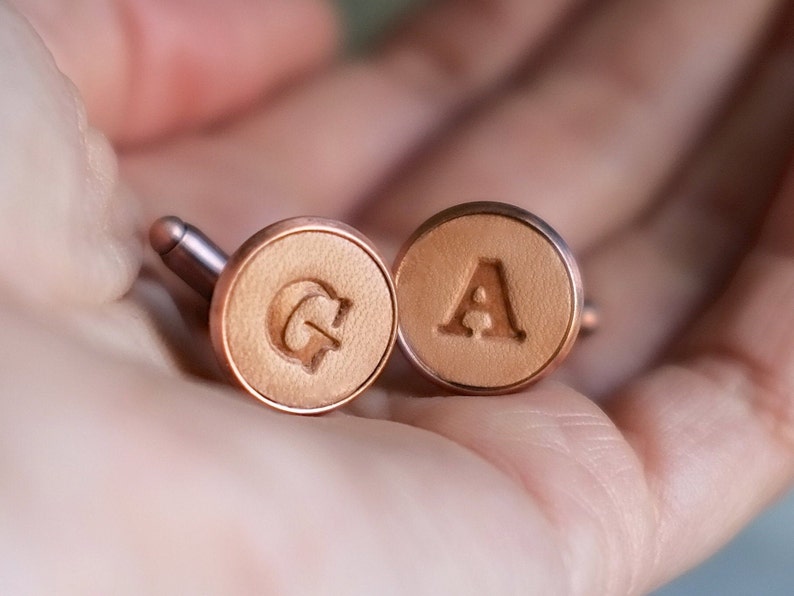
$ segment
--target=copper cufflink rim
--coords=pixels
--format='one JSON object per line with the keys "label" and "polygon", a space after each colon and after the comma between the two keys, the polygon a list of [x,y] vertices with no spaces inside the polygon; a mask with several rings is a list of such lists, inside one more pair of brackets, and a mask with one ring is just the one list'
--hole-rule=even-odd
{"label": "copper cufflink rim", "polygon": [[[210,300],[209,319],[210,338],[219,364],[229,380],[261,402],[277,410],[293,414],[312,415],[325,413],[345,405],[360,395],[377,379],[388,361],[396,342],[398,319],[396,292],[390,270],[372,242],[355,229],[341,222],[321,217],[296,217],[279,221],[264,228],[245,241],[231,256],[227,256],[196,228],[173,216],[167,216],[156,221],[150,229],[150,242],[168,267],[181,277],[198,292]],[[290,236],[308,232],[334,235],[356,246],[372,261],[383,279],[390,300],[391,320],[385,347],[374,368],[367,377],[355,390],[341,398],[321,406],[299,407],[283,403],[256,389],[239,369],[230,351],[225,313],[229,303],[232,289],[240,274],[260,251]]]}
{"label": "copper cufflink rim", "polygon": [[499,387],[481,387],[459,383],[443,378],[417,354],[405,332],[403,324],[398,325],[397,341],[401,351],[409,361],[422,375],[435,384],[456,393],[467,395],[493,396],[514,393],[527,387],[547,376],[559,367],[571,351],[582,329],[583,314],[585,310],[584,290],[580,271],[571,249],[560,235],[546,222],[532,213],[514,205],[492,201],[477,201],[455,205],[432,216],[419,226],[403,245],[395,259],[392,271],[399,301],[401,267],[412,246],[425,235],[439,226],[459,218],[480,215],[501,216],[524,223],[545,238],[557,253],[566,270],[571,286],[572,306],[566,332],[561,342],[543,365],[536,371],[520,381]]}
{"label": "copper cufflink rim", "polygon": [[[372,385],[386,365],[395,346],[398,326],[396,291],[389,269],[372,243],[355,229],[341,222],[319,217],[296,217],[277,222],[259,231],[246,241],[233,253],[219,277],[210,307],[210,335],[213,347],[227,376],[253,396],[268,405],[282,411],[294,414],[320,414],[334,410],[352,401]],[[227,332],[227,319],[224,315],[230,295],[229,291],[240,273],[262,247],[275,243],[286,237],[305,232],[318,232],[334,234],[356,245],[366,253],[378,267],[388,288],[393,312],[392,323],[386,348],[375,368],[356,390],[344,398],[324,406],[306,408],[290,406],[277,401],[259,391],[249,383],[239,369],[230,353]]]}

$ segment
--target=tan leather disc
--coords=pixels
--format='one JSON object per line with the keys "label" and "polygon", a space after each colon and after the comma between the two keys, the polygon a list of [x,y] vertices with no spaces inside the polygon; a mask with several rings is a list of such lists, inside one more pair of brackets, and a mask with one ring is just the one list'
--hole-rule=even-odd
{"label": "tan leather disc", "polygon": [[461,205],[444,211],[422,225],[403,248],[394,268],[400,317],[399,340],[404,353],[431,379],[460,393],[491,394],[515,391],[550,371],[568,352],[579,331],[582,306],[582,289],[578,269],[565,243],[547,224],[523,210],[499,203],[480,202]]}
{"label": "tan leather disc", "polygon": [[396,335],[396,299],[389,272],[374,249],[365,238],[352,229],[337,222],[313,218],[298,218],[273,225],[256,234],[233,255],[223,271],[213,294],[210,318],[211,335],[217,354],[232,379],[258,398],[276,408],[294,413],[320,413],[334,408],[354,398],[372,383],[384,366],[394,344]]}

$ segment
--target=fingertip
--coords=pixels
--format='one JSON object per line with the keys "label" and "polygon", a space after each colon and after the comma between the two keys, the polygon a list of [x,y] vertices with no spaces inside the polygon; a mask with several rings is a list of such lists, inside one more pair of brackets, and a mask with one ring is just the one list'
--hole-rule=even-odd
{"label": "fingertip", "polygon": [[0,152],[0,281],[8,291],[30,305],[96,304],[111,301],[123,295],[134,282],[141,263],[142,245],[138,229],[137,205],[119,182],[116,155],[107,138],[87,124],[81,102],[74,89],[55,67],[41,41],[17,14],[0,4],[0,36],[13,51],[6,52],[0,60],[0,77],[5,83],[0,90],[0,128],[3,140]]}
{"label": "fingertip", "polygon": [[59,67],[77,85],[87,105],[90,121],[117,143],[136,143],[227,118],[255,103],[260,98],[316,68],[333,56],[339,44],[340,23],[333,4],[327,0],[200,0],[164,3],[159,0],[119,0],[110,3],[76,0],[65,10],[35,0],[13,0],[14,5],[30,20],[55,57]]}

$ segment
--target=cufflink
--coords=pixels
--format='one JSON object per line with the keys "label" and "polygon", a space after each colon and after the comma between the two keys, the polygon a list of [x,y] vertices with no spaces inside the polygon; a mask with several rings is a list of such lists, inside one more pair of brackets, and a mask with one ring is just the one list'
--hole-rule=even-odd
{"label": "cufflink", "polygon": [[372,244],[361,233],[339,222],[318,218],[297,218],[278,222],[256,233],[229,257],[196,228],[175,217],[165,217],[152,224],[149,241],[167,266],[210,302],[209,331],[217,357],[231,381],[264,403],[282,411],[299,414],[319,414],[336,408],[355,398],[372,384],[384,367],[394,345],[397,331],[397,300],[390,272]]}
{"label": "cufflink", "polygon": [[477,202],[455,206],[429,218],[408,240],[398,255],[393,270],[400,316],[398,341],[407,358],[431,380],[457,393],[489,395],[516,391],[546,376],[564,360],[581,331],[596,326],[595,311],[585,305],[580,272],[568,246],[550,226],[534,215],[514,206],[493,202]]}

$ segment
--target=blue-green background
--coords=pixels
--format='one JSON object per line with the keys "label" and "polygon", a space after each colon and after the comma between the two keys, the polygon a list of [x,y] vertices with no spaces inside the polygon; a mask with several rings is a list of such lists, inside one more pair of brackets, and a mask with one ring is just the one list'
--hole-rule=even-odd
{"label": "blue-green background", "polygon": [[398,19],[410,9],[419,5],[426,0],[336,0],[342,11],[348,24],[349,44],[353,49],[360,49],[373,39],[378,33],[391,24],[394,20]]}
{"label": "blue-green background", "polygon": [[[655,596],[692,596],[696,595],[743,596],[794,596],[794,493],[765,514],[720,553],[700,567],[672,584],[658,591]],[[379,33],[386,29],[405,14],[406,10],[419,5],[427,0],[337,0],[348,25],[349,47],[356,51],[364,51],[374,43]]]}

